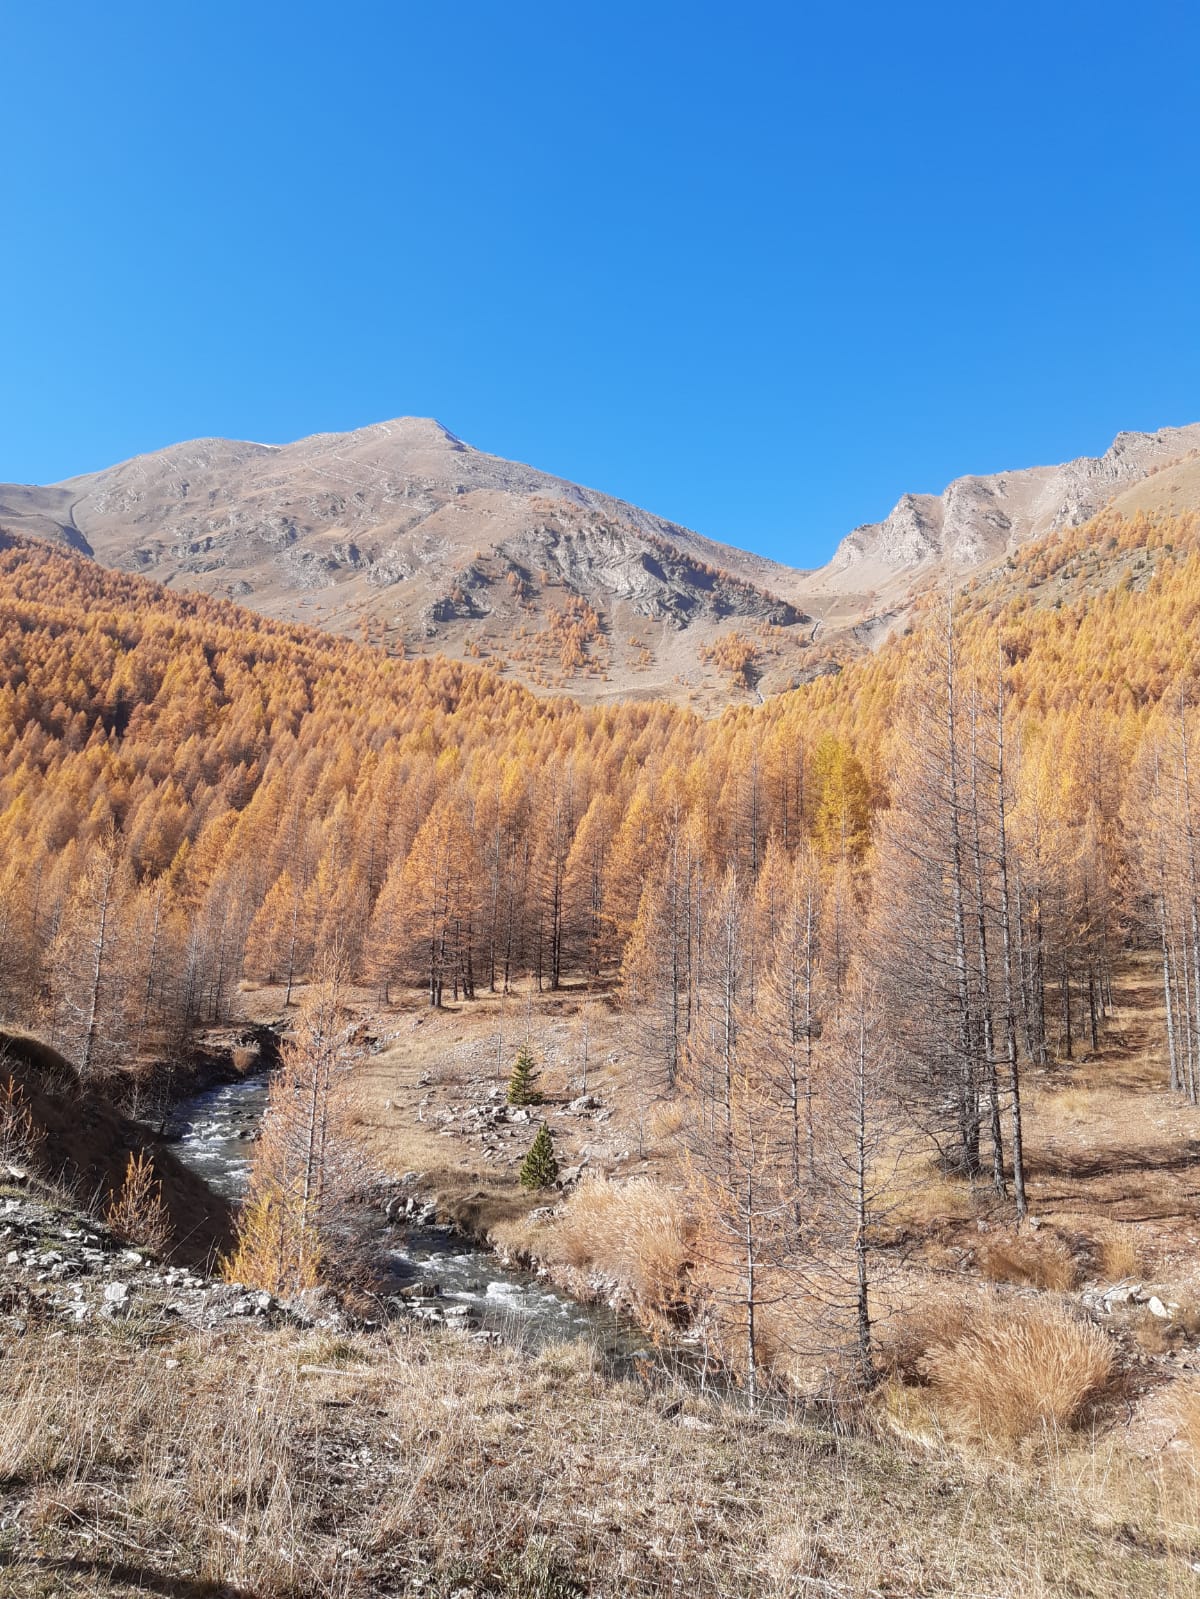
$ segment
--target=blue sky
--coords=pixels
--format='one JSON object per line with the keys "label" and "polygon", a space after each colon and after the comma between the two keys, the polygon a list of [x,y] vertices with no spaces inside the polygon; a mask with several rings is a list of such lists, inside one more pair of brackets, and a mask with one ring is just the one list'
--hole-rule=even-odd
{"label": "blue sky", "polygon": [[844,5],[606,3],[316,4],[242,0],[0,2],[0,194],[0,480],[49,481],[196,434],[278,441],[408,413],[434,415],[475,445],[611,491],[722,539],[801,565],[818,563],[851,525],[883,515],[905,489],[938,490],[951,478],[1101,451],[1117,430],[1200,420],[1200,125],[1193,109],[1200,12],[1176,2],[1139,13],[1107,3]]}

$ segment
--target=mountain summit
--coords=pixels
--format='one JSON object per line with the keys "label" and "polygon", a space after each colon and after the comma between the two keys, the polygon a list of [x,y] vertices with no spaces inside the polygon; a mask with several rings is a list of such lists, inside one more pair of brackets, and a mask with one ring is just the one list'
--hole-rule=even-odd
{"label": "mountain summit", "polygon": [[404,417],[343,434],[321,434],[280,446],[211,438],[185,443],[46,488],[0,488],[0,528],[58,539],[108,565],[183,587],[234,598],[268,615],[356,633],[408,654],[440,652],[506,663],[533,684],[595,695],[699,693],[726,680],[726,669],[706,656],[737,628],[778,632],[772,660],[799,659],[811,641],[812,624],[789,595],[796,574],[771,561],[722,545],[619,499],[475,449],[433,419]]}

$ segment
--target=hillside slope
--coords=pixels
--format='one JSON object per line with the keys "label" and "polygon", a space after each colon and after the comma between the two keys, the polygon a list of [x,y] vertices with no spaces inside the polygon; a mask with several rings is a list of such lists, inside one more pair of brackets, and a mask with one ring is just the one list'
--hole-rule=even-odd
{"label": "hillside slope", "polygon": [[812,635],[810,622],[788,596],[796,574],[760,557],[717,544],[627,503],[472,448],[433,420],[403,417],[347,434],[320,435],[280,447],[215,439],[192,441],[48,488],[0,488],[0,526],[93,553],[104,564],[182,587],[240,600],[266,615],[312,622],[408,652],[511,659],[525,681],[603,696],[607,680],[628,692],[681,694],[714,686],[722,674],[699,653],[733,627],[778,629],[789,659],[800,658]]}
{"label": "hillside slope", "polygon": [[830,622],[905,606],[916,590],[989,564],[1028,543],[1088,521],[1111,503],[1128,515],[1138,510],[1179,513],[1200,507],[1200,423],[1148,433],[1122,432],[1102,456],[1080,458],[1064,464],[955,479],[940,495],[906,493],[883,521],[858,527],[842,540],[829,564],[810,575],[805,586],[805,603]]}
{"label": "hillside slope", "polygon": [[209,1265],[233,1240],[230,1207],[143,1126],[120,1114],[96,1088],[84,1085],[69,1062],[42,1041],[23,1033],[0,1029],[0,1091],[18,1091],[20,1104],[28,1110],[37,1139],[32,1165],[78,1203],[102,1211],[122,1189],[129,1158],[144,1154],[152,1158],[154,1175],[172,1234],[171,1258],[193,1265]]}
{"label": "hillside slope", "polygon": [[931,585],[993,564],[1026,543],[1085,522],[1112,501],[1119,510],[1181,513],[1200,505],[1200,425],[1120,435],[1104,455],[1054,466],[958,479],[940,495],[907,494],[884,521],[854,529],[823,568],[806,573],[712,541],[633,505],[473,448],[435,421],[410,417],[279,446],[215,439],[194,440],[53,486],[0,485],[0,531],[36,537],[180,588],[238,600],[260,613],[366,639],[392,653],[490,661],[537,689],[563,689],[586,699],[667,698],[709,710],[788,689],[881,642],[908,614],[914,597]]}

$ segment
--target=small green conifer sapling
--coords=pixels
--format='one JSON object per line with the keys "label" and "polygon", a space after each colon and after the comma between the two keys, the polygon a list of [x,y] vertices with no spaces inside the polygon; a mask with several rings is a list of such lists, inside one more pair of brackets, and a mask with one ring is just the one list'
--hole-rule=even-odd
{"label": "small green conifer sapling", "polygon": [[560,1170],[554,1154],[551,1135],[547,1124],[542,1123],[533,1143],[525,1157],[520,1170],[519,1179],[522,1186],[533,1190],[549,1188],[556,1182]]}

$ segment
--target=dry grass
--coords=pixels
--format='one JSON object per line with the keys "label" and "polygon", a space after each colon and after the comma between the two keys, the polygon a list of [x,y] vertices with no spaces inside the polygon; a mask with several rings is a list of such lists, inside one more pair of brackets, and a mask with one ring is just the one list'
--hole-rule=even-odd
{"label": "dry grass", "polygon": [[969,1183],[942,1170],[924,1153],[914,1149],[903,1156],[893,1170],[880,1206],[892,1226],[928,1232],[945,1223],[966,1220],[972,1215],[973,1195]]}
{"label": "dry grass", "polygon": [[523,1221],[492,1229],[495,1244],[539,1260],[586,1298],[591,1281],[598,1279],[606,1289],[613,1285],[640,1316],[651,1319],[670,1312],[682,1301],[691,1230],[681,1195],[650,1178],[636,1178],[624,1183],[590,1178],[579,1184],[554,1219],[539,1225]]}
{"label": "dry grass", "polygon": [[1200,1464],[1200,1382],[1193,1379],[1175,1385],[1172,1397],[1172,1408],[1177,1438],[1187,1446],[1198,1464]]}
{"label": "dry grass", "polygon": [[239,1075],[245,1076],[259,1069],[262,1063],[261,1056],[261,1051],[257,1045],[236,1045],[232,1051],[232,1063],[235,1070]]}
{"label": "dry grass", "polygon": [[320,1498],[295,1470],[290,1447],[295,1408],[296,1373],[269,1357],[234,1372],[226,1362],[189,1350],[186,1363],[168,1369],[162,1356],[138,1346],[126,1327],[121,1336],[60,1345],[19,1343],[4,1362],[5,1405],[0,1412],[0,1479],[10,1490],[35,1487],[39,1542],[44,1546],[70,1540],[77,1529],[97,1523],[96,1566],[125,1560],[130,1548],[164,1566],[179,1581],[238,1585],[256,1593],[283,1594],[304,1579],[321,1595],[342,1593],[334,1559],[322,1550],[315,1530]]}
{"label": "dry grass", "polygon": [[698,1599],[797,1599],[798,1594],[993,1594],[1001,1571],[1006,1599],[1134,1599],[1195,1593],[1183,1542],[1127,1536],[1071,1489],[1032,1485],[1015,1471],[934,1448],[912,1452],[866,1431],[753,1421],[718,1403],[687,1397],[678,1416],[639,1388],[605,1383],[585,1345],[560,1346],[536,1356],[413,1334],[333,1337],[248,1331],[156,1344],[127,1329],[60,1339],[36,1333],[16,1342],[0,1368],[0,1476],[6,1510],[0,1589],[30,1599],[66,1594],[123,1599],[142,1592],[198,1596],[226,1591],[261,1599],[350,1599],[419,1592],[432,1599],[468,1592],[480,1599],[665,1598],[686,1592]]}
{"label": "dry grass", "polygon": [[973,1437],[1012,1442],[1043,1431],[1070,1428],[1105,1392],[1114,1377],[1116,1347],[1099,1329],[1077,1320],[1056,1306],[1040,1306],[1002,1311],[998,1307],[978,1317],[950,1340],[934,1344],[925,1353],[924,1368],[939,1414]]}
{"label": "dry grass", "polygon": [[1144,1245],[1133,1226],[1114,1224],[1096,1240],[1097,1264],[1104,1281],[1117,1282],[1145,1274],[1148,1264]]}
{"label": "dry grass", "polygon": [[892,1318],[876,1341],[876,1355],[881,1371],[906,1383],[923,1383],[927,1379],[926,1356],[931,1348],[953,1346],[965,1336],[978,1309],[960,1294],[939,1293],[923,1297],[919,1302]]}
{"label": "dry grass", "polygon": [[689,1111],[686,1102],[681,1098],[663,1100],[651,1107],[646,1119],[646,1129],[651,1138],[660,1143],[674,1143],[678,1142],[688,1121]]}
{"label": "dry grass", "polygon": [[981,1275],[988,1281],[1034,1287],[1051,1292],[1066,1292],[1076,1287],[1080,1278],[1079,1264],[1063,1241],[1052,1233],[1041,1230],[988,1236],[977,1252]]}
{"label": "dry grass", "polygon": [[1174,1344],[1172,1323],[1156,1316],[1143,1307],[1133,1313],[1127,1324],[1135,1342],[1147,1354],[1159,1356],[1169,1353]]}
{"label": "dry grass", "polygon": [[[22,1089],[13,1076],[9,1075],[6,1080],[0,1080],[0,1164],[23,1166],[38,1163],[45,1140],[43,1131],[36,1125]],[[4,1064],[4,1053],[0,1048],[0,1073]]]}
{"label": "dry grass", "polygon": [[1104,1095],[1089,1087],[1078,1084],[1058,1088],[1048,1095],[1049,1105],[1063,1121],[1090,1124],[1096,1120],[1098,1110],[1102,1105]]}
{"label": "dry grass", "polygon": [[689,1251],[689,1227],[682,1196],[652,1179],[639,1178],[623,1183],[611,1183],[597,1178],[584,1183],[570,1196],[557,1230],[557,1247],[565,1261],[583,1270],[597,1270],[626,1287],[636,1302],[650,1309],[668,1309],[680,1299]]}

